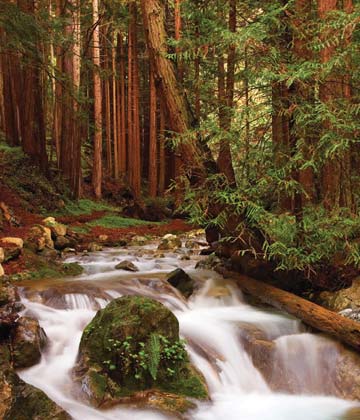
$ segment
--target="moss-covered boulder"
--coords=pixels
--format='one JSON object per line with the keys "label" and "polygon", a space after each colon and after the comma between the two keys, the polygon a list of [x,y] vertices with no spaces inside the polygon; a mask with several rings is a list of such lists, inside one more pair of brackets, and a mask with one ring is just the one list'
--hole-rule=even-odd
{"label": "moss-covered boulder", "polygon": [[[82,389],[93,404],[97,406],[108,406],[123,402],[128,402],[132,399],[138,401],[141,394],[147,402],[152,399],[144,396],[151,392],[156,394],[169,395],[182,398],[182,407],[190,408],[186,397],[205,399],[208,395],[206,384],[200,373],[191,365],[183,343],[179,338],[179,325],[175,316],[163,305],[156,301],[145,297],[131,296],[125,296],[112,301],[106,308],[98,311],[95,317],[84,331],[80,344],[78,360],[74,373],[76,378],[81,384]],[[181,405],[178,402],[176,411]],[[166,404],[161,405],[168,410]],[[162,397],[166,400],[171,397]]]}

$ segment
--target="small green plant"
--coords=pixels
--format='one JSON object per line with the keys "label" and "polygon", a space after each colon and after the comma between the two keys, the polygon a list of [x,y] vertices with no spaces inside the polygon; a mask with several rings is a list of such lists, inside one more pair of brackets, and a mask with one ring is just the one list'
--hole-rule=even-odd
{"label": "small green plant", "polygon": [[173,377],[176,372],[176,364],[183,361],[187,361],[187,355],[184,344],[184,340],[180,340],[171,342],[164,336],[157,334],[151,334],[146,343],[142,342],[134,342],[133,337],[129,336],[122,342],[116,339],[108,339],[106,349],[109,355],[109,359],[102,361],[104,368],[111,372],[119,371],[123,377],[132,373],[135,379],[139,380],[150,377],[154,382],[158,377],[159,370],[162,366],[166,376]]}

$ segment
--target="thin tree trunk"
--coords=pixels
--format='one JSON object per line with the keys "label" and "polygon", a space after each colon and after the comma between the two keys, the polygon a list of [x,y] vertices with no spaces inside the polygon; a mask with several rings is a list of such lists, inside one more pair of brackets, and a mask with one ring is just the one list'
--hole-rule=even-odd
{"label": "thin tree trunk", "polygon": [[93,12],[93,23],[94,27],[93,34],[93,62],[94,68],[93,72],[94,84],[94,148],[93,171],[93,176],[92,180],[94,192],[97,199],[100,199],[102,195],[102,102],[101,81],[99,72],[100,68],[100,50],[99,27],[99,19],[98,0],[92,0]]}
{"label": "thin tree trunk", "polygon": [[127,153],[126,130],[126,105],[125,68],[125,59],[123,39],[122,33],[118,35],[119,59],[119,77],[120,79],[118,83],[119,101],[118,99],[119,117],[118,123],[119,131],[119,147],[118,151],[119,161],[119,171],[122,176],[124,176],[126,172],[127,168]]}
{"label": "thin tree trunk", "polygon": [[[232,109],[234,105],[235,68],[236,52],[236,48],[234,44],[229,46],[227,65],[226,90],[226,107],[222,106],[222,112],[223,116],[221,118],[223,131],[228,134],[230,132],[232,123]],[[229,139],[224,138],[220,142],[220,149],[217,163],[220,171],[225,175],[230,185],[234,186],[236,185],[234,169],[233,169],[231,152]],[[236,0],[229,0],[229,5],[230,9],[229,14],[229,29],[232,33],[236,33]]]}
{"label": "thin tree trunk", "polygon": [[160,112],[159,135],[159,185],[158,189],[160,197],[161,195],[162,197],[165,191],[166,169],[166,164],[165,141],[165,114],[163,109],[163,105],[160,100]]}

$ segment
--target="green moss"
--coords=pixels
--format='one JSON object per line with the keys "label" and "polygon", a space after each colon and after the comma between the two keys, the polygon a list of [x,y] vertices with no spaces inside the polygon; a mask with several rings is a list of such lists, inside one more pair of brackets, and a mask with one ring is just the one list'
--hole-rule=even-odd
{"label": "green moss", "polygon": [[[207,397],[207,390],[204,379],[191,365],[182,340],[179,339],[179,325],[175,316],[163,305],[157,301],[141,296],[125,296],[114,300],[104,309],[100,310],[84,331],[79,348],[79,360],[75,371],[80,373],[78,377],[82,383],[84,375],[89,376],[89,372],[96,370],[102,378],[106,378],[106,392],[105,400],[113,400],[147,390],[158,390],[167,394],[171,393],[185,401],[187,397],[203,399]],[[101,404],[97,395],[93,395],[97,404]],[[105,389],[103,382],[101,389]]]}
{"label": "green moss", "polygon": [[88,215],[94,212],[99,211],[107,211],[112,212],[120,210],[118,208],[114,207],[103,201],[95,201],[88,199],[82,199],[77,201],[66,201],[64,208],[54,214],[55,217],[72,215],[73,216],[84,215]]}
{"label": "green moss", "polygon": [[106,393],[107,389],[107,378],[103,375],[96,371],[91,371],[89,374],[90,386],[97,399],[102,400],[104,397]]}
{"label": "green moss", "polygon": [[146,221],[135,219],[122,217],[118,215],[114,214],[108,214],[98,219],[92,221],[86,224],[92,227],[116,228],[123,228],[137,226],[141,226],[155,224],[155,222],[151,223]]}
{"label": "green moss", "polygon": [[71,229],[73,232],[81,234],[85,234],[89,233],[91,229],[89,227],[83,226],[72,226]]}
{"label": "green moss", "polygon": [[200,378],[199,374],[193,370],[189,369],[184,372],[176,376],[176,380],[172,381],[168,381],[166,384],[161,386],[162,389],[175,394],[198,399],[205,399],[209,396],[203,382]]}

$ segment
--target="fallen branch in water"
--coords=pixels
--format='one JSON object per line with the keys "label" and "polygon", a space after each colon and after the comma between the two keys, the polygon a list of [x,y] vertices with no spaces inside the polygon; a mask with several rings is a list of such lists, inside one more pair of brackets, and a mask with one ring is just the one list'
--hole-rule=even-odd
{"label": "fallen branch in water", "polygon": [[291,293],[287,292],[265,283],[256,280],[250,277],[222,269],[221,274],[225,277],[235,280],[243,292],[251,295],[259,299],[263,302],[288,313],[303,321],[306,324],[318,330],[328,334],[342,342],[347,344],[359,351],[360,351],[360,323],[346,318],[336,313],[311,302]]}

